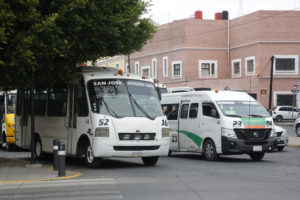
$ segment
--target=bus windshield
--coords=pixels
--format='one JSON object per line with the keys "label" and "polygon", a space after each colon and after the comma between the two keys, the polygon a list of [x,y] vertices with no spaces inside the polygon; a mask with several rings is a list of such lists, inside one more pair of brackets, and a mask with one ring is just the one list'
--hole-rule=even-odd
{"label": "bus windshield", "polygon": [[150,119],[154,119],[159,116],[163,116],[158,96],[154,84],[149,82],[137,80],[125,79],[103,79],[99,80],[93,80],[89,81],[87,85],[91,104],[92,110],[95,113],[110,115],[117,118],[126,117],[146,117]]}
{"label": "bus windshield", "polygon": [[261,106],[258,102],[252,101],[218,101],[217,104],[220,109],[225,116],[234,117],[270,117],[270,115],[263,106]]}

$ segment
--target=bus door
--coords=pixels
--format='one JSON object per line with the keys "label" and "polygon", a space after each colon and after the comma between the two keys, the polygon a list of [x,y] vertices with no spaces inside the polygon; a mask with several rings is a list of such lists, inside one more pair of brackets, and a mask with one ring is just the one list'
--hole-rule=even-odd
{"label": "bus door", "polygon": [[217,153],[221,151],[221,130],[220,117],[215,105],[213,102],[203,102],[201,106],[202,106],[201,124],[201,134],[205,137],[209,137],[213,139],[217,149]]}
{"label": "bus door", "polygon": [[74,132],[76,132],[76,106],[73,106],[77,104],[76,103],[77,98],[75,98],[75,86],[69,86],[68,92],[69,90],[68,103],[69,101],[68,114],[69,118],[68,123],[68,128],[67,145],[67,153],[71,154],[72,152],[72,141]]}
{"label": "bus door", "polygon": [[202,142],[202,138],[200,136],[200,132],[199,130],[200,126],[200,122],[198,113],[200,109],[200,97],[196,97],[198,98],[192,98],[190,102],[184,101],[182,102],[180,116],[179,131],[180,129],[180,146],[182,149],[186,149],[189,151],[200,151],[200,147]]}
{"label": "bus door", "polygon": [[178,117],[179,109],[179,103],[172,103],[170,104],[164,104],[162,105],[162,109],[167,118],[169,127],[170,129],[170,150],[174,151],[178,151],[179,150],[178,139],[178,129],[179,115]]}
{"label": "bus door", "polygon": [[70,89],[69,96],[69,121],[68,142],[67,149],[68,153],[72,154],[76,154],[76,150],[77,142],[80,136],[85,133],[90,134],[91,134],[91,122],[89,116],[89,112],[85,87],[82,83],[81,85],[72,86]]}
{"label": "bus door", "polygon": [[17,96],[17,100],[16,115],[15,120],[16,118],[15,125],[16,128],[15,131],[16,142],[17,146],[24,148],[29,148],[30,146],[30,140],[31,136],[30,131],[30,127],[27,125],[29,124],[28,119],[29,111],[30,107],[30,95],[29,91],[19,90],[18,89]]}

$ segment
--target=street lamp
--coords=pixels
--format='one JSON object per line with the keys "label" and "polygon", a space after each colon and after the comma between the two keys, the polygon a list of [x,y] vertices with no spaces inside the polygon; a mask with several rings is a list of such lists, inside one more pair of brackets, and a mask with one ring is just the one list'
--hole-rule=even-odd
{"label": "street lamp", "polygon": [[[294,85],[291,90],[292,93],[293,91],[293,104],[292,102],[293,106],[293,107],[297,107],[295,106],[296,100],[295,102],[296,98],[295,100],[296,95],[299,93],[298,83],[294,83]],[[292,120],[293,118],[294,108],[293,108],[292,113]]]}

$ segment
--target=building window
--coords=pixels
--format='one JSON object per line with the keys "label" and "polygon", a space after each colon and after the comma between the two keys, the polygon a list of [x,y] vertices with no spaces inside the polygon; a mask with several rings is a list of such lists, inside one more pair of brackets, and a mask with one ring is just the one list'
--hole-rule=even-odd
{"label": "building window", "polygon": [[255,57],[253,56],[251,57],[249,57],[245,58],[245,69],[246,75],[254,75],[255,73]]}
{"label": "building window", "polygon": [[241,59],[234,59],[236,60],[232,60],[232,77],[241,77]]}
{"label": "building window", "polygon": [[135,62],[135,74],[139,74],[139,62]]}
{"label": "building window", "polygon": [[152,76],[153,78],[157,78],[157,64],[156,66],[157,60],[156,59],[152,59]]}
{"label": "building window", "polygon": [[150,74],[150,66],[144,66],[146,67],[141,67],[141,75],[146,76],[148,76],[149,78]]}
{"label": "building window", "polygon": [[163,77],[168,77],[168,57],[163,57]]}
{"label": "building window", "polygon": [[119,63],[115,63],[117,64],[115,66],[118,71],[119,68]]}
{"label": "building window", "polygon": [[172,62],[172,77],[175,78],[181,78],[182,76],[182,65],[181,61],[175,61],[177,62]]}
{"label": "building window", "polygon": [[274,66],[274,74],[298,74],[298,56],[296,55],[275,55]]}
{"label": "building window", "polygon": [[213,60],[214,61],[206,60],[199,60],[199,78],[217,78],[217,61]]}
{"label": "building window", "polygon": [[295,105],[293,106],[298,106],[298,95],[293,94],[295,93],[289,92],[274,92],[274,101],[275,105],[274,106],[288,105],[292,106]]}

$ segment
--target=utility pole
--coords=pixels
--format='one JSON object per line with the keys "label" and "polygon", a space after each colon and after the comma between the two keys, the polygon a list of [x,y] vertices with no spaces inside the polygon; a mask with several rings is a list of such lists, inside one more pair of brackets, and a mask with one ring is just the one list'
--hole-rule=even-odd
{"label": "utility pole", "polygon": [[128,71],[130,74],[130,54],[128,54]]}
{"label": "utility pole", "polygon": [[270,82],[269,97],[269,105],[268,109],[271,109],[272,97],[272,91],[273,77],[273,68],[274,58],[276,57],[272,56],[271,59],[271,68],[270,72],[271,70],[270,75]]}

